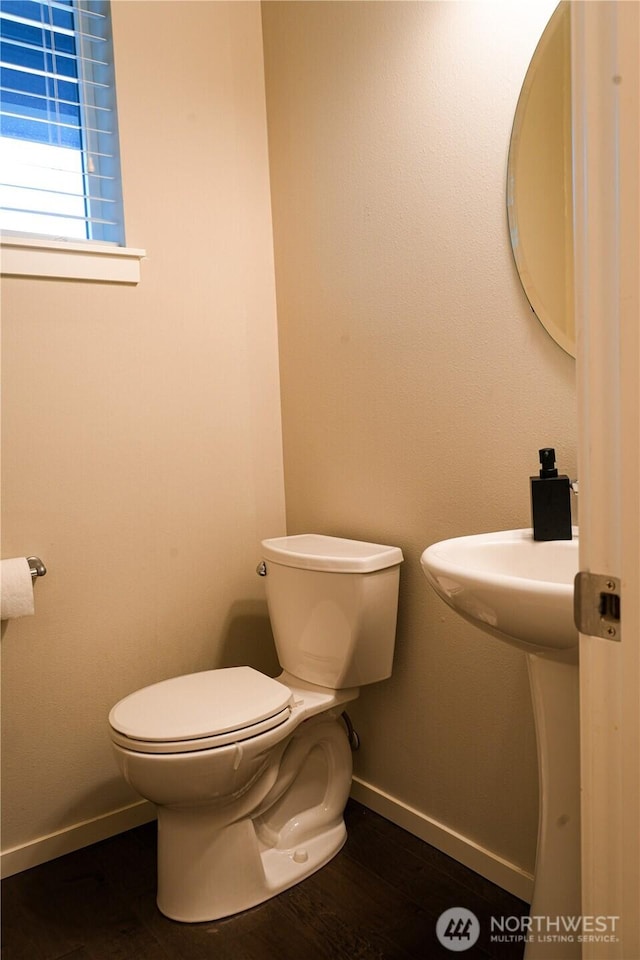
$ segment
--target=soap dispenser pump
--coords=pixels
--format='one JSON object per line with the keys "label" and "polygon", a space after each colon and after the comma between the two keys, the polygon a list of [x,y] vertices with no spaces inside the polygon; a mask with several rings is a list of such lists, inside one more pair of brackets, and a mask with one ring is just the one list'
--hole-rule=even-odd
{"label": "soap dispenser pump", "polygon": [[539,541],[572,540],[571,514],[570,479],[565,475],[559,475],[555,463],[555,452],[553,448],[546,447],[539,450],[540,467],[539,476],[530,477],[533,538]]}

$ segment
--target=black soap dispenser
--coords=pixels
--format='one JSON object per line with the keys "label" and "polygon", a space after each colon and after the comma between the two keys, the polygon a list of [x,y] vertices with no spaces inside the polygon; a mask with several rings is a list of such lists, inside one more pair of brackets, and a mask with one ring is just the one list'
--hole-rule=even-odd
{"label": "black soap dispenser", "polygon": [[530,477],[533,538],[539,541],[572,540],[570,485],[569,476],[559,475],[555,465],[555,449],[546,447],[539,450],[539,457],[541,466],[538,477],[534,476]]}

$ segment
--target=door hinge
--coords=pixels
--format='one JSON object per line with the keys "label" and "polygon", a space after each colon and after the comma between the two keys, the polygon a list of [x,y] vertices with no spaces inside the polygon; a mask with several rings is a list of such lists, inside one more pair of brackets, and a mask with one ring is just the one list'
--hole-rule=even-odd
{"label": "door hinge", "polygon": [[621,587],[619,578],[608,575],[580,571],[575,577],[574,586],[574,621],[579,633],[615,641],[621,641]]}

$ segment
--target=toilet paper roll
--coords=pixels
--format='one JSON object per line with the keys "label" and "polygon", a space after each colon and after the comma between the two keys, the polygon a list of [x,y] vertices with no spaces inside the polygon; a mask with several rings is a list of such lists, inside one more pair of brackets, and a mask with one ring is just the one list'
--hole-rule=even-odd
{"label": "toilet paper roll", "polygon": [[19,557],[0,561],[0,585],[1,607],[0,620],[12,619],[33,614],[35,610],[33,586],[33,579],[26,557]]}

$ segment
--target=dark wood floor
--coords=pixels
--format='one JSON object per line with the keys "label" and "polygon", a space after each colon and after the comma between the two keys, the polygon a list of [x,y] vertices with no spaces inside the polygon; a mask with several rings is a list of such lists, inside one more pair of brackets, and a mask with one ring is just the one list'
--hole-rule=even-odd
{"label": "dark wood floor", "polygon": [[[2,891],[3,960],[250,960],[426,960],[457,957],[521,960],[523,945],[490,942],[489,917],[528,915],[527,905],[361,805],[350,801],[346,814],[349,837],[345,847],[328,865],[306,880],[264,904],[228,920],[189,925],[173,922],[160,915],[155,905],[155,823],[143,826],[4,880]],[[462,906],[476,913],[482,933],[476,944],[463,953],[452,952],[437,942],[435,924],[443,910]]]}

